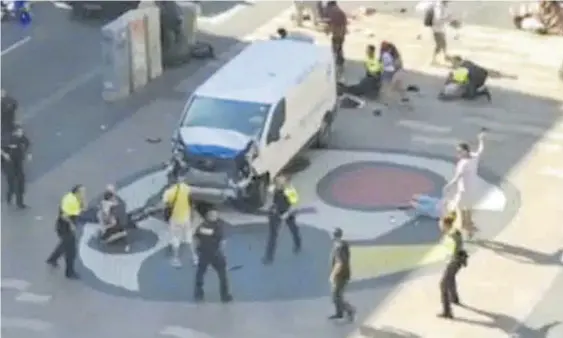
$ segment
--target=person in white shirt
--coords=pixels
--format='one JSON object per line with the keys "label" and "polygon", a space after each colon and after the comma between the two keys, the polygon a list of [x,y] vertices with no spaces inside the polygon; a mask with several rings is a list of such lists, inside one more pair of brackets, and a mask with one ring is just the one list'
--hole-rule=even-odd
{"label": "person in white shirt", "polygon": [[435,64],[437,56],[441,53],[443,53],[445,61],[448,61],[447,47],[446,32],[446,26],[450,19],[450,14],[448,10],[448,1],[439,0],[434,2],[433,8],[433,12],[432,25],[431,27],[435,44],[432,59],[432,64]]}
{"label": "person in white shirt", "polygon": [[478,134],[478,146],[476,151],[472,152],[468,143],[463,143],[459,144],[457,150],[459,159],[456,166],[456,170],[454,176],[444,187],[444,196],[448,195],[450,188],[455,186],[456,188],[452,203],[455,208],[459,210],[459,214],[461,218],[461,227],[470,239],[478,229],[473,222],[472,213],[472,209],[477,201],[478,195],[477,188],[479,161],[484,148],[485,129]]}

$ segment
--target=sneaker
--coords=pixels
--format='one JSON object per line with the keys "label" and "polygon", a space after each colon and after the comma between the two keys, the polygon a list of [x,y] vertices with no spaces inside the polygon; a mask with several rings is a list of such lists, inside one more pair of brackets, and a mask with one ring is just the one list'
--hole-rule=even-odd
{"label": "sneaker", "polygon": [[173,259],[172,257],[170,264],[171,262],[172,267],[177,268],[181,268],[182,266],[182,264],[179,258],[175,257]]}
{"label": "sneaker", "polygon": [[233,301],[233,299],[232,295],[228,294],[229,295],[223,296],[221,298],[221,302],[224,303],[228,303]]}
{"label": "sneaker", "polygon": [[47,264],[51,267],[53,268],[57,268],[58,267],[58,263],[56,261],[48,260],[47,259],[46,264]]}
{"label": "sneaker", "polygon": [[350,322],[353,322],[355,320],[356,310],[353,308],[352,308],[348,310],[346,314],[347,318]]}
{"label": "sneaker", "polygon": [[80,278],[78,274],[76,273],[69,273],[65,275],[66,278],[72,280],[76,280]]}
{"label": "sneaker", "polygon": [[453,315],[450,313],[441,313],[437,315],[437,317],[445,319],[453,319]]}

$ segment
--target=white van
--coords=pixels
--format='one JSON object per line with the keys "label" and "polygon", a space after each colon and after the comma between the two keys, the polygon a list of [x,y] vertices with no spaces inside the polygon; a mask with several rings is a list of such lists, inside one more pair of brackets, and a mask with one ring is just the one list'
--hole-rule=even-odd
{"label": "white van", "polygon": [[221,68],[193,93],[186,104],[177,132],[173,139],[174,153],[183,163],[186,182],[191,186],[194,199],[213,201],[231,199],[242,201],[255,209],[264,205],[271,180],[297,155],[311,144],[318,147],[326,146],[337,111],[337,87],[332,53],[329,48],[302,41],[288,40],[271,40],[253,43]]}

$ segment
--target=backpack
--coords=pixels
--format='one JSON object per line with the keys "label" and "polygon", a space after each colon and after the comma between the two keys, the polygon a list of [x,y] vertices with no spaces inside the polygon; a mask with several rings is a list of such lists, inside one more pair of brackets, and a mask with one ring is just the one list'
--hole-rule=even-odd
{"label": "backpack", "polygon": [[434,8],[433,6],[429,6],[431,7],[427,8],[424,14],[424,18],[423,22],[425,27],[431,27],[433,26],[434,14]]}

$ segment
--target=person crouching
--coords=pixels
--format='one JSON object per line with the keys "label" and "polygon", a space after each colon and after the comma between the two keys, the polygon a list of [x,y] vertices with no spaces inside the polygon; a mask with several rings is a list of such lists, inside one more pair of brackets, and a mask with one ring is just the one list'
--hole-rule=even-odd
{"label": "person crouching", "polygon": [[489,74],[488,70],[469,60],[465,60],[458,56],[454,56],[452,59],[453,70],[449,75],[443,89],[439,95],[439,100],[452,100],[462,98],[462,99],[471,100],[475,99],[481,96],[485,96],[489,102],[492,100],[490,92],[485,84]]}

